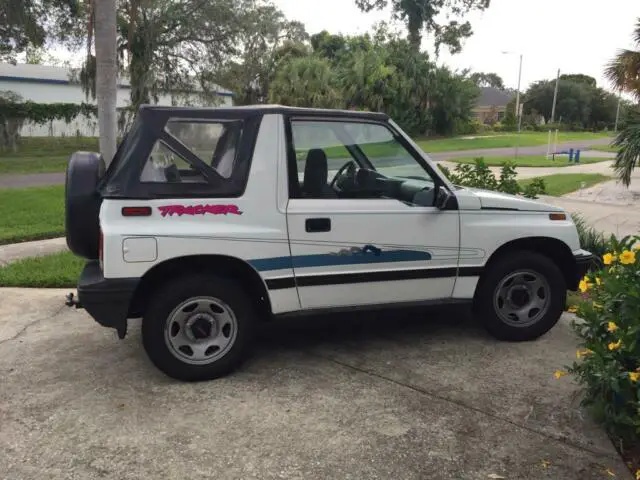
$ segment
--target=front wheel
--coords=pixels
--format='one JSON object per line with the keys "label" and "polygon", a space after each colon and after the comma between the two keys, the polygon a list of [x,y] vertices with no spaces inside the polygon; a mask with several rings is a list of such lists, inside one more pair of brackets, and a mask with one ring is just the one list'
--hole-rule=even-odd
{"label": "front wheel", "polygon": [[475,309],[491,335],[501,340],[516,341],[534,340],[549,331],[558,321],[563,311],[566,300],[566,284],[561,271],[548,257],[530,251],[519,251],[510,253],[493,263],[480,281],[475,300]]}
{"label": "front wheel", "polygon": [[208,380],[223,376],[234,370],[248,354],[254,317],[251,298],[232,280],[196,275],[176,280],[166,285],[152,298],[142,323],[143,344],[150,359],[159,369],[172,378],[185,381]]}

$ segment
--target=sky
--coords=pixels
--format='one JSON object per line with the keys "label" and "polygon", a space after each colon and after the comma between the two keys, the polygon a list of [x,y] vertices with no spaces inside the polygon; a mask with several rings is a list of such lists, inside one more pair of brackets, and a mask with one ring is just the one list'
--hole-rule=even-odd
{"label": "sky", "polygon": [[[518,83],[519,54],[523,54],[521,89],[525,90],[528,85],[536,80],[556,78],[558,68],[563,73],[583,73],[596,78],[599,86],[611,89],[603,74],[604,67],[620,48],[632,48],[631,33],[640,14],[640,0],[491,0],[491,6],[483,12],[475,12],[465,17],[471,22],[474,35],[466,41],[462,52],[454,56],[443,50],[437,62],[457,69],[470,68],[474,71],[494,72],[500,75],[508,87],[516,88]],[[376,22],[390,20],[390,11],[363,13],[355,5],[355,0],[272,0],[289,18],[302,21],[311,35],[325,29],[333,33],[358,34],[372,30]],[[433,53],[433,43],[425,37],[422,48]],[[515,52],[503,55],[503,51]]]}

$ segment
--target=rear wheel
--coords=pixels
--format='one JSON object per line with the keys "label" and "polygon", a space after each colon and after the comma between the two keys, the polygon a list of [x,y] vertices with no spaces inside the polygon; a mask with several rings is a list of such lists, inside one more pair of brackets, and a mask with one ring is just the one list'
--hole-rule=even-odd
{"label": "rear wheel", "polygon": [[142,328],[143,344],[150,359],[160,370],[171,377],[184,381],[209,380],[223,376],[235,370],[249,353],[254,320],[253,303],[243,289],[231,280],[206,276],[196,275],[171,282],[159,291],[152,299],[143,320]]}
{"label": "rear wheel", "polygon": [[558,321],[563,311],[566,300],[566,284],[561,271],[548,257],[529,251],[510,252],[490,265],[489,269],[481,279],[475,299],[475,309],[490,333],[498,339],[513,341],[523,341],[536,339],[551,329]]}

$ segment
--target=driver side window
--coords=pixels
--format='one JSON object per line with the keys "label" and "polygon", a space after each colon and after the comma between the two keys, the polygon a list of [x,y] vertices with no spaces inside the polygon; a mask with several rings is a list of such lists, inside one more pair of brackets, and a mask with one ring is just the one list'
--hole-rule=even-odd
{"label": "driver side window", "polygon": [[291,119],[291,138],[289,168],[293,171],[290,177],[290,194],[292,198],[323,199],[347,199],[351,198],[396,199],[408,204],[426,206],[433,205],[434,183],[428,172],[384,124],[354,120],[325,120]]}

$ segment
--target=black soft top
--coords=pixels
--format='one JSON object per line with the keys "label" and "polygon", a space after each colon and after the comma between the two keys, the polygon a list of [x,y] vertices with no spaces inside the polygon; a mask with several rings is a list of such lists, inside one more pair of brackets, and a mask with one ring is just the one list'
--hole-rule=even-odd
{"label": "black soft top", "polygon": [[184,107],[149,105],[142,105],[139,110],[139,115],[146,119],[153,116],[169,117],[173,116],[199,118],[217,116],[231,118],[245,118],[254,115],[279,114],[295,116],[321,116],[346,117],[384,121],[389,119],[388,115],[380,112],[374,112],[351,110],[310,108],[294,107],[278,105],[260,105],[212,107]]}
{"label": "black soft top", "polygon": [[[138,198],[143,199],[169,197],[227,197],[240,196],[244,191],[256,140],[262,118],[268,114],[281,114],[288,117],[350,118],[363,121],[387,122],[390,118],[384,113],[349,110],[302,108],[277,105],[260,105],[229,107],[184,107],[144,105],[139,108],[137,116],[128,132],[123,139],[110,165],[98,186],[98,192],[104,198]],[[191,153],[183,146],[164,129],[167,122],[174,119],[200,121],[212,119],[226,123],[241,123],[243,127],[239,143],[238,158],[237,162],[239,166],[230,179],[224,179],[215,171]],[[187,162],[204,173],[208,180],[209,184],[183,183],[144,183],[140,181],[140,174],[157,139],[174,145]]]}

